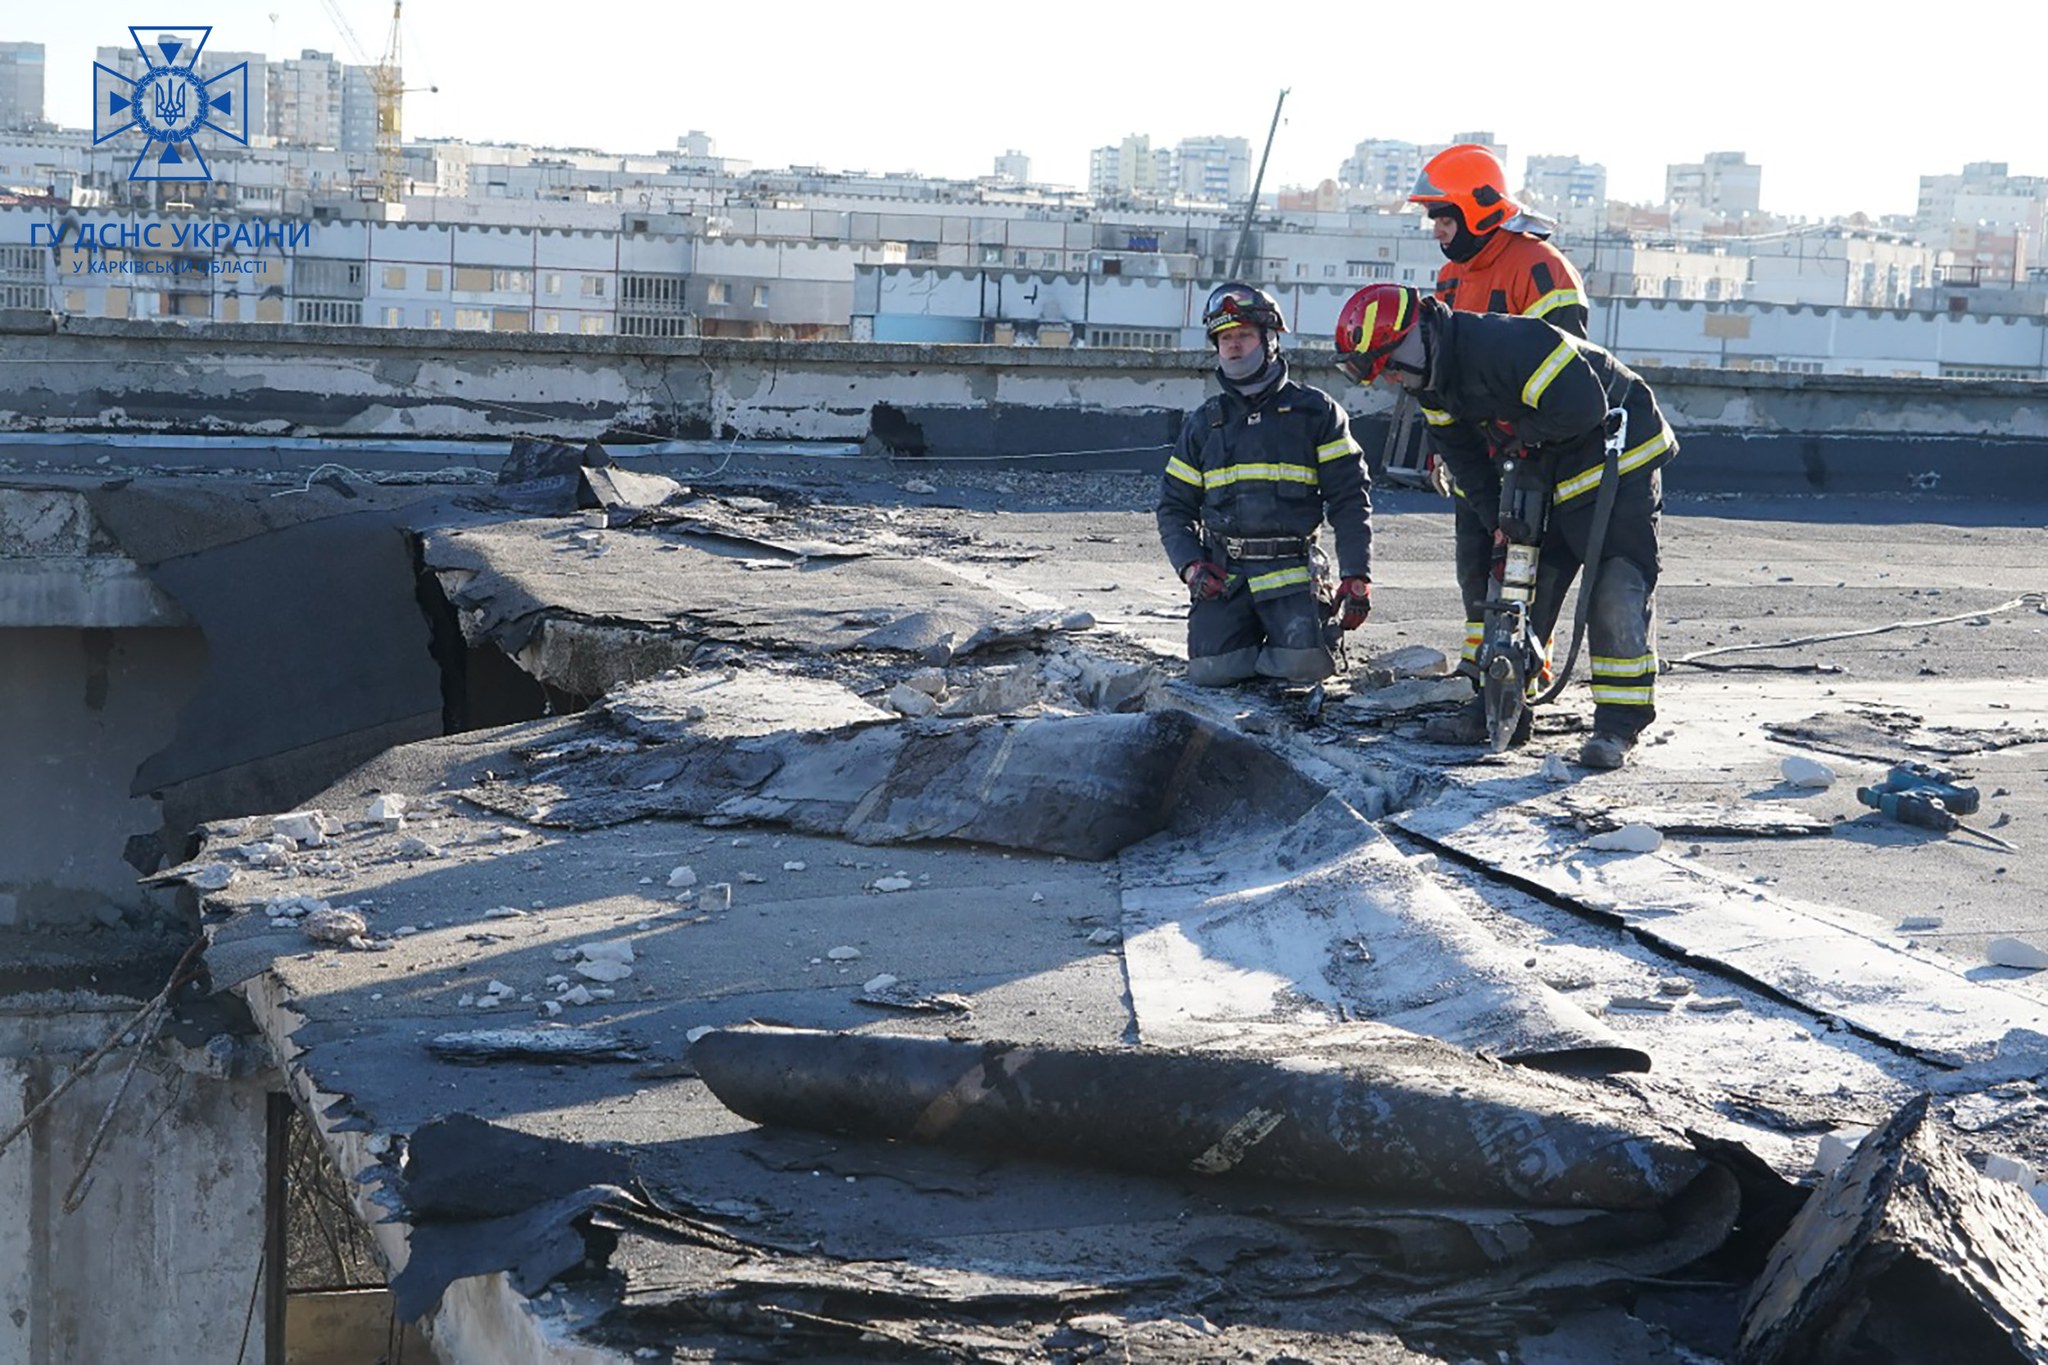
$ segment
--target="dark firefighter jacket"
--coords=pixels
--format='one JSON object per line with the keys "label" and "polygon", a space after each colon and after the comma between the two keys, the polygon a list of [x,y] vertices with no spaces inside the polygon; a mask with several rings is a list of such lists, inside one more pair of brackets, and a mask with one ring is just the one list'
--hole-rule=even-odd
{"label": "dark firefighter jacket", "polygon": [[[1418,396],[1437,449],[1460,496],[1491,487],[1489,461],[1508,438],[1551,463],[1554,505],[1563,506],[1597,491],[1604,463],[1605,413],[1618,404],[1628,413],[1627,433],[1618,468],[1622,478],[1644,475],[1668,462],[1679,446],[1648,385],[1605,350],[1534,318],[1450,311],[1428,299],[1422,320],[1434,339],[1429,388]],[[1497,508],[1473,504],[1484,520],[1491,525]]]}
{"label": "dark firefighter jacket", "polygon": [[1571,263],[1547,240],[1499,228],[1468,262],[1446,262],[1439,270],[1435,294],[1449,307],[1461,311],[1499,313],[1540,318],[1563,331],[1582,338],[1588,334],[1588,316],[1583,281]]}
{"label": "dark firefighter jacket", "polygon": [[[1326,516],[1334,532],[1340,576],[1370,578],[1370,504],[1368,475],[1344,410],[1325,392],[1284,377],[1254,403],[1226,387],[1187,417],[1163,476],[1156,518],[1163,548],[1178,574],[1198,558],[1223,562],[1222,538],[1314,537]],[[1255,597],[1305,591],[1311,587],[1306,551],[1299,558],[1260,565],[1249,581]]]}

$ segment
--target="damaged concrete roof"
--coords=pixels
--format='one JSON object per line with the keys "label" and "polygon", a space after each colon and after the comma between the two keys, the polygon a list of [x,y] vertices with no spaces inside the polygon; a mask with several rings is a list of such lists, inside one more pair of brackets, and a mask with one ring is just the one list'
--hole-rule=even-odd
{"label": "damaged concrete roof", "polygon": [[[1281,689],[1203,695],[1174,681],[1179,605],[1141,514],[1098,507],[994,510],[973,488],[881,506],[756,476],[639,512],[525,518],[447,503],[413,529],[472,646],[494,646],[565,693],[609,696],[584,714],[402,746],[327,791],[303,841],[262,817],[213,825],[187,876],[210,867],[214,983],[243,989],[341,1160],[411,1239],[390,1239],[407,1311],[441,1309],[444,1341],[576,1342],[679,1359],[816,1355],[1198,1359],[1435,1360],[1519,1342],[1526,1359],[1732,1359],[1747,1279],[1667,1293],[1635,1282],[1628,1313],[1604,1306],[1600,1286],[1695,1265],[1743,1222],[1783,1228],[1822,1131],[1881,1122],[1912,1090],[1934,1086],[1954,1132],[2042,1155],[2048,996],[1979,954],[1997,936],[2048,938],[2039,862],[1865,818],[1849,790],[1893,755],[1870,735],[1968,766],[2016,842],[2048,814],[2037,758],[2044,620],[2034,603],[1941,629],[1750,657],[1847,666],[1849,675],[1674,671],[1641,762],[1618,774],[1545,776],[1545,753],[1568,753],[1583,710],[1547,713],[1532,751],[1485,760],[1414,743],[1414,712],[1329,704],[1315,721]],[[755,1022],[926,1046],[1021,1043],[1059,1054],[1276,1059],[1291,1076],[1363,1064],[1396,1039],[1436,1038],[1446,1090],[1534,1094],[1654,1143],[1677,1175],[1649,1220],[1625,1201],[1421,1200],[1165,1169],[1148,1176],[745,1122],[694,1074],[690,1037]],[[1997,605],[2027,590],[2032,542],[2017,528],[1892,526],[1919,558],[1911,588],[1846,584],[1853,538],[1699,511],[1673,520],[1665,599],[1667,655]],[[1454,617],[1444,516],[1399,499],[1382,516],[1374,647],[1446,637]],[[1661,828],[1654,852],[1598,852],[1588,835],[1614,823]],[[1794,788],[1781,774],[1795,754],[1828,762],[1836,785]],[[321,911],[353,911],[331,942],[308,936]],[[405,817],[370,818],[373,799],[402,794]],[[1686,1183],[1704,1167],[1738,1176],[1721,1187]],[[1360,661],[1352,691],[1391,680]],[[1587,1076],[1502,1068],[1508,1057]]]}

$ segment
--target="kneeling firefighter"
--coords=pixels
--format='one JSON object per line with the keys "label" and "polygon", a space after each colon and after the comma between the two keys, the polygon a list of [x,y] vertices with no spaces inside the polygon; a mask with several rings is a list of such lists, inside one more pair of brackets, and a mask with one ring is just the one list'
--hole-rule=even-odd
{"label": "kneeling firefighter", "polygon": [[[1325,391],[1294,382],[1279,351],[1279,336],[1287,329],[1277,301],[1263,289],[1233,281],[1213,290],[1202,317],[1206,334],[1217,352],[1220,390],[1186,418],[1165,470],[1156,515],[1162,547],[1189,591],[1188,680],[1203,686],[1227,686],[1259,675],[1301,683],[1318,682],[1337,670],[1328,619],[1345,632],[1363,625],[1371,607],[1369,479],[1345,412]],[[1329,591],[1318,536],[1326,517],[1334,533],[1340,582]]]}

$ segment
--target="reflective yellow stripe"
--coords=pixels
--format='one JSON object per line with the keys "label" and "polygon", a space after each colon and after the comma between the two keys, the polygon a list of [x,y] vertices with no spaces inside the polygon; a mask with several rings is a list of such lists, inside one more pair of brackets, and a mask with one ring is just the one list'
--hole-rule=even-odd
{"label": "reflective yellow stripe", "polygon": [[1425,407],[1420,408],[1428,424],[1438,426],[1452,424],[1455,420],[1449,412]]}
{"label": "reflective yellow stripe", "polygon": [[1319,463],[1326,462],[1349,455],[1361,453],[1361,448],[1348,433],[1344,436],[1317,447],[1317,455]]}
{"label": "reflective yellow stripe", "polygon": [[1521,395],[1523,403],[1531,409],[1537,408],[1542,395],[1552,381],[1575,356],[1576,352],[1569,341],[1561,341],[1526,382]]}
{"label": "reflective yellow stripe", "polygon": [[1536,300],[1522,315],[1532,317],[1541,317],[1556,309],[1573,306],[1584,306],[1584,300],[1577,289],[1564,288],[1551,291]]}
{"label": "reflective yellow stripe", "polygon": [[1596,675],[1628,677],[1645,672],[1655,672],[1658,664],[1657,656],[1653,653],[1631,658],[1608,658],[1595,655],[1590,658],[1592,672]]}
{"label": "reflective yellow stripe", "polygon": [[1166,473],[1171,476],[1197,487],[1203,486],[1203,475],[1178,457],[1171,457],[1166,467]]}
{"label": "reflective yellow stripe", "polygon": [[1201,476],[1205,488],[1214,488],[1246,480],[1264,480],[1315,485],[1318,481],[1317,471],[1306,466],[1287,464],[1240,464],[1207,471]]}
{"label": "reflective yellow stripe", "polygon": [[1256,594],[1295,584],[1307,585],[1310,581],[1310,572],[1306,565],[1252,576],[1247,579],[1251,593]]}
{"label": "reflective yellow stripe", "polygon": [[1609,685],[1595,684],[1590,688],[1594,701],[1603,703],[1627,705],[1652,705],[1654,689],[1650,687],[1624,687]]}
{"label": "reflective yellow stripe", "polygon": [[[1625,475],[1669,449],[1673,436],[1667,424],[1657,434],[1623,454],[1618,461],[1618,474]],[[1580,495],[1597,486],[1602,473],[1602,466],[1595,466],[1558,483],[1554,490],[1554,501],[1563,502]]]}

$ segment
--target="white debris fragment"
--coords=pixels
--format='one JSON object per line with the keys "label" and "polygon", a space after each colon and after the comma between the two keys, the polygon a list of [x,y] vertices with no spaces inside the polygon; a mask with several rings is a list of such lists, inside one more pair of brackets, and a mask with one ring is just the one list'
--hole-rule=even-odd
{"label": "white debris fragment", "polygon": [[787,872],[800,872],[806,870],[806,863],[801,860],[790,860],[783,863],[783,870]]}
{"label": "white debris fragment", "polygon": [[215,891],[224,889],[237,877],[237,871],[226,863],[213,862],[200,865],[185,875],[184,880],[194,888],[204,891]]}
{"label": "white debris fragment", "polygon": [[1597,835],[1587,841],[1585,847],[1592,850],[1643,853],[1655,852],[1664,841],[1661,832],[1648,824],[1632,823]]}
{"label": "white debris fragment", "polygon": [[883,892],[898,892],[909,889],[914,885],[911,879],[900,874],[880,877],[870,884],[872,889]]}
{"label": "white debris fragment", "polygon": [[578,984],[565,992],[559,997],[562,1003],[568,1005],[582,1006],[590,1004],[594,997],[589,989]]}
{"label": "white debris fragment", "polygon": [[848,945],[841,945],[828,950],[825,957],[836,962],[846,962],[856,960],[862,956],[861,949]]}
{"label": "white debris fragment", "polygon": [[1559,754],[1550,754],[1545,757],[1539,775],[1546,781],[1556,784],[1570,783],[1573,779],[1570,767]]}
{"label": "white debris fragment", "polygon": [[603,530],[609,527],[609,510],[604,508],[584,510],[583,517],[583,524],[587,529]]}
{"label": "white debris fragment", "polygon": [[485,920],[504,920],[526,917],[528,912],[518,908],[507,905],[502,905],[486,909],[481,917]]}
{"label": "white debris fragment", "polygon": [[636,960],[632,942],[626,939],[616,939],[579,945],[577,952],[584,961],[606,961],[629,964]]}
{"label": "white debris fragment", "polygon": [[697,876],[693,868],[688,865],[680,865],[672,869],[667,880],[667,885],[671,888],[685,888],[694,887],[697,883]]}
{"label": "white debris fragment", "polygon": [[1815,1173],[1822,1176],[1831,1175],[1849,1159],[1870,1130],[1865,1127],[1850,1126],[1837,1129],[1821,1137],[1814,1164]]}
{"label": "white debris fragment", "polygon": [[1121,942],[1121,933],[1115,929],[1104,927],[1095,930],[1088,935],[1088,942],[1097,946],[1109,946]]}
{"label": "white debris fragment", "polygon": [[1788,756],[1781,763],[1781,773],[1785,781],[1795,788],[1821,790],[1831,787],[1835,779],[1835,774],[1829,766],[1818,761],[1800,756]]}
{"label": "white debris fragment", "polygon": [[911,687],[908,683],[900,683],[891,689],[885,699],[891,710],[910,718],[920,718],[932,715],[938,710],[938,702],[930,693]]}
{"label": "white debris fragment", "polygon": [[407,811],[407,800],[402,794],[388,793],[379,796],[369,804],[367,819],[394,830],[402,826]]}
{"label": "white debris fragment", "polygon": [[894,974],[882,973],[871,978],[863,983],[863,990],[872,993],[888,989],[897,985],[899,980]]}
{"label": "white debris fragment", "polygon": [[738,874],[739,881],[743,884],[763,884],[767,880],[763,875],[748,871],[743,871]]}
{"label": "white debris fragment", "polygon": [[492,979],[486,989],[487,993],[496,996],[506,996],[514,993],[513,988],[500,980]]}
{"label": "white debris fragment", "polygon": [[2008,1182],[2030,1191],[2039,1183],[2039,1177],[2031,1164],[2023,1160],[1998,1153],[1987,1155],[1984,1174],[1987,1178]]}
{"label": "white debris fragment", "polygon": [[920,478],[910,478],[902,486],[905,492],[920,495],[928,495],[936,492],[935,486],[928,481]]}
{"label": "white debris fragment", "polygon": [[1030,898],[1031,902],[1035,904],[1045,902],[1045,895],[1041,892],[1033,892]]}
{"label": "white debris fragment", "polygon": [[439,858],[443,856],[443,849],[416,836],[407,836],[397,845],[397,853],[400,858],[423,859]]}
{"label": "white debris fragment", "polygon": [[257,867],[271,867],[289,862],[290,856],[296,849],[295,841],[279,836],[273,836],[271,840],[238,845],[231,849],[232,853]]}
{"label": "white debris fragment", "polygon": [[272,816],[272,832],[288,838],[301,847],[317,847],[326,844],[326,815],[317,808]]}
{"label": "white debris fragment", "polygon": [[306,896],[267,897],[263,909],[273,919],[299,919],[330,908],[327,901]]}
{"label": "white debris fragment", "polygon": [[614,982],[628,978],[633,974],[633,968],[623,963],[609,961],[579,962],[575,967],[576,973],[590,980],[601,982]]}
{"label": "white debris fragment", "polygon": [[1992,965],[2029,970],[2048,968],[2048,952],[2022,939],[2010,936],[1995,938],[1985,945],[1986,958]]}
{"label": "white debris fragment", "polygon": [[943,670],[936,668],[924,668],[914,672],[905,679],[902,685],[924,693],[935,698],[943,696],[947,689],[947,679]]}
{"label": "white debris fragment", "polygon": [[1416,855],[1409,860],[1409,864],[1416,872],[1424,874],[1430,874],[1435,872],[1439,863],[1438,855],[1432,853],[1422,853]]}
{"label": "white debris fragment", "polygon": [[353,910],[328,908],[324,907],[306,914],[302,922],[302,927],[307,936],[319,942],[342,944],[366,934],[367,926],[362,916]]}
{"label": "white debris fragment", "polygon": [[694,1026],[685,1033],[686,1042],[693,1043],[714,1030],[714,1026]]}
{"label": "white debris fragment", "polygon": [[1615,996],[1608,1001],[1607,1010],[1613,1011],[1652,1013],[1670,1013],[1674,1008],[1674,1001],[1662,998],[1631,996]]}
{"label": "white debris fragment", "polygon": [[560,1015],[563,1011],[563,1005],[557,1000],[542,1001],[540,1008],[544,1017],[552,1018]]}
{"label": "white debris fragment", "polygon": [[1388,687],[1356,692],[1346,699],[1345,705],[1380,714],[1405,712],[1428,706],[1469,701],[1472,695],[1471,683],[1462,678],[1413,678],[1397,682]]}
{"label": "white debris fragment", "polygon": [[1661,979],[1658,984],[1659,995],[1674,997],[1690,996],[1695,990],[1695,983],[1689,978],[1674,976]]}
{"label": "white debris fragment", "polygon": [[1390,650],[1373,657],[1369,662],[1370,667],[1388,672],[1396,678],[1429,678],[1447,676],[1453,669],[1452,661],[1443,651],[1424,645],[1409,645]]}

